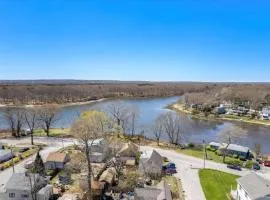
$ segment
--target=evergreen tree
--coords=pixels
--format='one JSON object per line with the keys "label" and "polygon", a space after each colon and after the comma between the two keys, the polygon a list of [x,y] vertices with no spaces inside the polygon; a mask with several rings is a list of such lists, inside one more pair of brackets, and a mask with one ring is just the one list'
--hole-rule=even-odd
{"label": "evergreen tree", "polygon": [[39,174],[39,175],[44,177],[45,175],[46,177],[46,172],[44,164],[42,159],[40,155],[40,149],[37,154],[36,158],[34,162],[33,173],[35,173]]}

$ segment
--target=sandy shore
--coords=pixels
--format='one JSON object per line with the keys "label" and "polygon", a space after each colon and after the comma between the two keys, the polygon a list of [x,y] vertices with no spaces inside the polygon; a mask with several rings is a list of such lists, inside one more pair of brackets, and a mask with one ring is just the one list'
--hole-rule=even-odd
{"label": "sandy shore", "polygon": [[[93,103],[101,102],[107,99],[105,98],[101,98],[103,99],[93,100],[81,102],[76,102],[61,104],[58,105],[61,107],[65,107],[72,106],[85,105]],[[0,108],[3,107],[20,107],[27,108],[40,107],[44,105],[25,104],[27,105],[18,106],[8,105],[0,104]]]}

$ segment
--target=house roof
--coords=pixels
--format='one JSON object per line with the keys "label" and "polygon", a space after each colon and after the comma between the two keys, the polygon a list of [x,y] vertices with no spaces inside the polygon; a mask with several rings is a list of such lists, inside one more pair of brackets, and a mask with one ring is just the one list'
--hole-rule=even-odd
{"label": "house roof", "polygon": [[240,152],[244,152],[245,153],[249,152],[249,148],[247,147],[235,144],[229,144],[228,148],[226,149],[231,150],[232,150]]}
{"label": "house roof", "polygon": [[117,173],[115,168],[111,167],[104,171],[100,177],[99,181],[103,181],[108,183],[111,184],[113,183],[111,182],[113,182],[115,178]]}
{"label": "house roof", "polygon": [[30,179],[31,177],[32,184],[38,184],[43,186],[46,185],[46,182],[44,178],[37,174],[29,174],[27,177],[25,173],[16,173],[11,176],[11,177],[8,181],[6,185],[6,189],[21,190],[29,190],[31,189],[30,184]]}
{"label": "house roof", "polygon": [[99,138],[94,140],[89,140],[88,143],[92,145],[99,145],[104,141],[106,140],[103,138]]}
{"label": "house roof", "polygon": [[103,189],[105,184],[104,182],[95,181],[91,181],[91,188],[97,190]]}
{"label": "house roof", "polygon": [[238,179],[237,180],[237,181],[247,193],[251,200],[255,200],[264,197],[270,197],[270,181],[265,179],[253,172],[249,174]]}
{"label": "house roof", "polygon": [[51,153],[50,153],[47,158],[46,161],[49,162],[47,161],[56,162],[65,162],[65,161],[67,154],[63,153],[55,152]]}
{"label": "house roof", "polygon": [[4,150],[0,149],[0,157],[6,155],[7,154],[11,154],[11,150]]}
{"label": "house roof", "polygon": [[136,154],[139,150],[139,146],[131,142],[127,143],[124,144],[124,145],[118,153],[118,155],[123,156],[135,156]]}
{"label": "house roof", "polygon": [[209,145],[214,146],[222,147],[221,146],[223,145],[220,143],[214,142],[210,142]]}
{"label": "house roof", "polygon": [[136,196],[140,197],[140,199],[149,200],[172,200],[171,192],[167,184],[163,181],[161,181],[158,185],[154,186],[147,187],[143,188],[135,188],[135,192]]}

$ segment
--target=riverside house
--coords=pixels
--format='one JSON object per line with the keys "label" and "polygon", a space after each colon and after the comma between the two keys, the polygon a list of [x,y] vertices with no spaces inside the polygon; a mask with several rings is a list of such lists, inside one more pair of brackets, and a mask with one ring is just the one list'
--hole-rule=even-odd
{"label": "riverside house", "polygon": [[151,152],[144,152],[141,156],[139,164],[139,170],[140,172],[148,175],[159,176],[161,175],[162,171],[163,162],[163,158],[159,153],[154,150],[150,153]]}
{"label": "riverside house", "polygon": [[54,170],[59,169],[63,169],[65,165],[69,160],[69,156],[67,154],[63,153],[53,152],[54,153],[50,153],[47,158],[45,164],[45,168],[47,169]]}

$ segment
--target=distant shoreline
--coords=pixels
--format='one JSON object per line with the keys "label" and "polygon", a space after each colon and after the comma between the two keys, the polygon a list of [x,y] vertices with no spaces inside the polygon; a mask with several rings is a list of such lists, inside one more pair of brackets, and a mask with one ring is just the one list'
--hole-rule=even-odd
{"label": "distant shoreline", "polygon": [[198,119],[211,121],[226,121],[237,122],[250,124],[257,125],[261,125],[269,127],[270,125],[270,121],[257,120],[251,119],[250,120],[238,118],[229,118],[225,116],[226,117],[206,117],[192,114],[192,112],[188,110],[184,109],[184,105],[180,103],[175,103],[170,105],[169,104],[168,108],[177,112],[180,112],[189,115],[193,118]]}
{"label": "distant shoreline", "polygon": [[[77,102],[68,103],[60,104],[55,104],[58,105],[60,107],[66,107],[73,106],[84,105],[100,102],[107,100],[107,98],[101,98],[101,99],[85,101]],[[27,104],[19,106],[10,105],[0,104],[0,108],[28,108],[41,107],[45,105],[47,104],[33,105],[35,104]]]}

